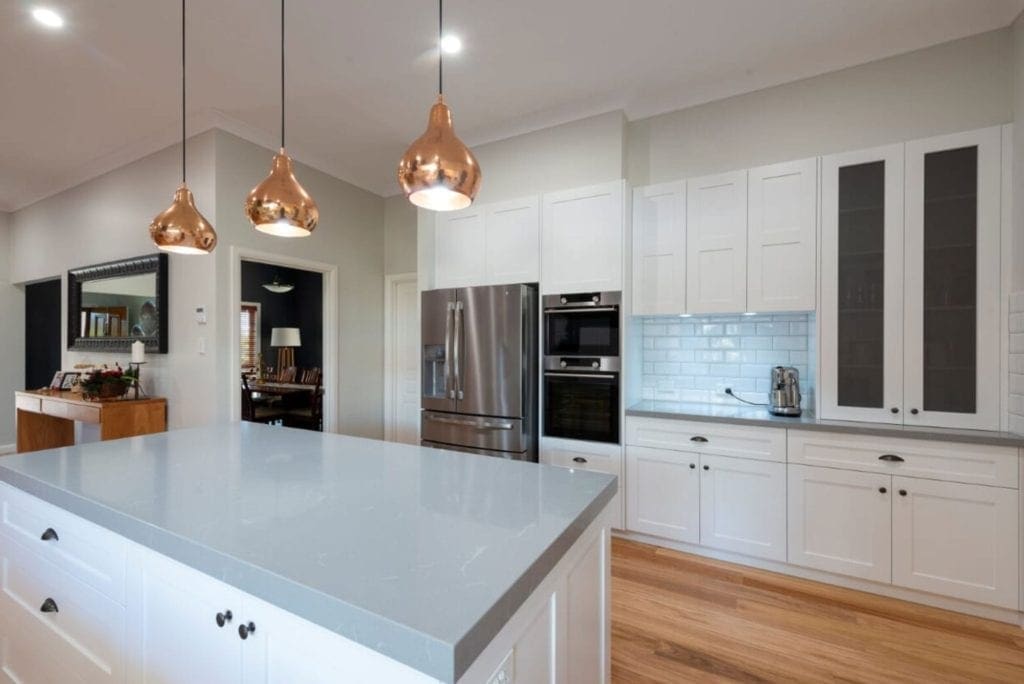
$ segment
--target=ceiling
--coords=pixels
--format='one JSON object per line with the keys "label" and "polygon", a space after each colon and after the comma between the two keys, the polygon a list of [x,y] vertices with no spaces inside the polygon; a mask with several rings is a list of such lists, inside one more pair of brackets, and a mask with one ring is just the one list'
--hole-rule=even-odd
{"label": "ceiling", "polygon": [[[460,136],[472,145],[620,108],[635,119],[858,64],[1008,25],[1024,7],[1024,0],[620,0],[450,0],[446,5],[447,28],[463,38],[463,52],[445,59],[446,91]],[[172,143],[179,127],[179,4],[171,0],[47,0],[68,22],[60,31],[48,31],[29,18],[30,0],[0,0],[0,88],[3,92],[0,137],[0,210],[14,210]],[[294,0],[288,4],[288,150],[298,159],[384,197],[398,193],[394,167],[405,146],[423,130],[436,85],[436,4],[429,0],[352,1]],[[189,134],[215,125],[272,148],[278,146],[278,4],[276,0],[193,0],[189,4]]]}

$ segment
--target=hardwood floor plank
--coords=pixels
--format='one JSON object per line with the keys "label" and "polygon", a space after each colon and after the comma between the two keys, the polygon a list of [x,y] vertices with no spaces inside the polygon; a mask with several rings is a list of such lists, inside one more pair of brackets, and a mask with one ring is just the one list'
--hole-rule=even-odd
{"label": "hardwood floor plank", "polygon": [[612,547],[612,678],[615,683],[692,682],[1024,682],[1024,630],[1018,627],[889,598],[713,560],[614,537]]}

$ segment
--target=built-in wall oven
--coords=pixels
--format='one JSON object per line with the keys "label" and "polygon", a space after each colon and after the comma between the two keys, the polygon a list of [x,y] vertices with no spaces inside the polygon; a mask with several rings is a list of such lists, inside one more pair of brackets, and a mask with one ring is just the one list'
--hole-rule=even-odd
{"label": "built-in wall oven", "polygon": [[620,438],[620,311],[621,295],[618,291],[544,296],[543,300],[544,314],[544,360],[543,367],[544,415],[544,435],[554,437],[612,443],[618,443]]}

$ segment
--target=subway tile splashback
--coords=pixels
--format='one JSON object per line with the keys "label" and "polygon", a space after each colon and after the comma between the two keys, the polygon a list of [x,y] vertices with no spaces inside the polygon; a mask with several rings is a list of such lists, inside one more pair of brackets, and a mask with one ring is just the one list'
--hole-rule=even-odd
{"label": "subway tile splashback", "polygon": [[646,400],[660,400],[733,404],[738,402],[723,392],[729,386],[742,398],[759,403],[767,401],[771,368],[776,365],[793,366],[799,370],[803,407],[813,407],[815,352],[815,318],[813,313],[724,315],[681,317],[644,317],[643,322],[643,356],[642,397]]}

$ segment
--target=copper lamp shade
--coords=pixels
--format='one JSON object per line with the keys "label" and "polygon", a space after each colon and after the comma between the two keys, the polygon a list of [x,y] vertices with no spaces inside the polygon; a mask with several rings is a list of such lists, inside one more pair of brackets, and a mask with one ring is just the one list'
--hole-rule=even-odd
{"label": "copper lamp shade", "polygon": [[174,195],[174,199],[170,207],[155,217],[149,228],[152,240],[160,250],[182,254],[207,254],[213,251],[217,243],[217,236],[212,226],[196,208],[193,194],[183,182]]}
{"label": "copper lamp shade", "polygon": [[307,237],[317,226],[319,218],[319,210],[314,200],[299,183],[294,174],[292,161],[283,148],[274,156],[270,175],[249,193],[245,205],[245,213],[257,231],[280,237]]}
{"label": "copper lamp shade", "polygon": [[439,94],[437,100],[431,109],[426,132],[412,143],[399,162],[398,180],[407,197],[413,205],[436,211],[448,211],[462,209],[471,205],[480,187],[482,177],[478,163],[472,152],[456,135],[453,128],[451,112]]}

